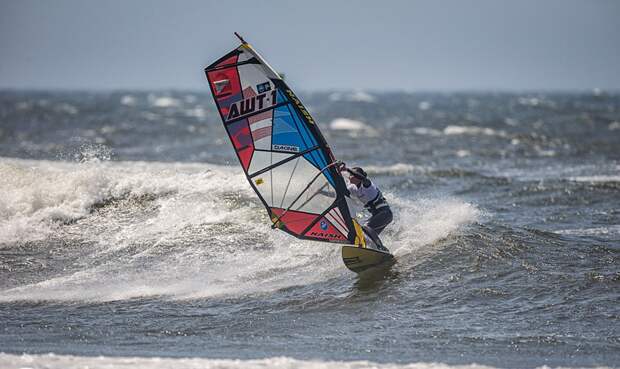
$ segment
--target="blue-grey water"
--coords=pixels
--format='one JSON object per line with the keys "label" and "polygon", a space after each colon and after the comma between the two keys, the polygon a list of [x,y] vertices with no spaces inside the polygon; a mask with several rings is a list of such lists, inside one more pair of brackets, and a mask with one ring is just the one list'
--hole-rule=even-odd
{"label": "blue-grey water", "polygon": [[391,269],[360,277],[344,268],[337,245],[298,240],[270,228],[267,215],[245,180],[209,94],[197,92],[48,92],[0,91],[0,367],[121,367],[342,368],[399,367],[416,362],[422,368],[475,364],[506,368],[549,366],[619,366],[620,357],[620,95],[598,91],[579,93],[458,93],[450,94],[346,92],[301,93],[302,100],[313,114],[337,158],[364,168],[383,190],[395,213],[395,220],[381,236],[398,260]]}

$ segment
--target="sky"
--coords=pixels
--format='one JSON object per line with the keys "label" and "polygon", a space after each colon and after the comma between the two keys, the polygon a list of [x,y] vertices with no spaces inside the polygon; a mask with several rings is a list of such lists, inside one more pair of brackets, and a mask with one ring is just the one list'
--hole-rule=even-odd
{"label": "sky", "polygon": [[286,74],[287,81],[295,89],[305,91],[328,90],[396,90],[419,91],[498,90],[620,90],[620,0],[513,0],[345,1],[333,0],[291,1],[203,0],[199,1],[123,0],[0,0],[0,88],[105,90],[134,89],[206,89],[203,67],[239,45],[232,31],[240,32],[275,69]]}

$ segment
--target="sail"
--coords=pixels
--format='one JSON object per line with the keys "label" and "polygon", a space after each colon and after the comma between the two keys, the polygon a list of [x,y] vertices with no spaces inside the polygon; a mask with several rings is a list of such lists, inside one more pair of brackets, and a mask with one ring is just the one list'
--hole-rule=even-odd
{"label": "sail", "polygon": [[343,178],[336,167],[334,158],[316,123],[297,97],[281,78],[250,45],[242,40],[242,44],[207,67],[205,71],[211,90],[225,128],[241,165],[250,184],[267,210],[273,226],[283,230],[298,238],[359,245],[365,248],[365,240],[361,227],[351,215],[345,199],[346,186]]}

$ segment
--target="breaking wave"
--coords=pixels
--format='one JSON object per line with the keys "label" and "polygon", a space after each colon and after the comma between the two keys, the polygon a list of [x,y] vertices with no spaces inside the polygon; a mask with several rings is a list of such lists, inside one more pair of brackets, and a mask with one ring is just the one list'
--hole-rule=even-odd
{"label": "breaking wave", "polygon": [[[272,230],[265,220],[265,212],[237,168],[205,164],[176,164],[123,162],[83,163],[13,160],[4,160],[0,167],[4,179],[2,191],[13,191],[2,203],[0,226],[4,249],[20,245],[27,247],[62,241],[68,254],[80,252],[76,268],[52,270],[42,278],[2,290],[0,301],[31,300],[62,300],[105,301],[157,296],[173,299],[203,298],[226,295],[243,296],[325,281],[335,277],[355,276],[342,267],[339,246],[300,240]],[[387,193],[396,214],[396,220],[385,233],[384,241],[398,256],[434,248],[433,243],[460,230],[463,225],[476,221],[480,213],[475,206],[457,199],[406,199]]]}
{"label": "breaking wave", "polygon": [[37,355],[16,355],[0,353],[0,365],[7,369],[22,369],[26,367],[34,369],[42,368],[49,369],[108,368],[128,368],[135,369],[146,368],[151,369],[164,368],[235,369],[239,368],[248,369],[278,368],[287,369],[293,368],[304,369],[451,369],[490,369],[494,367],[474,364],[466,365],[451,365],[439,363],[411,363],[407,364],[385,363],[379,363],[368,361],[333,361],[311,360],[300,360],[288,357],[275,357],[251,360],[194,358],[131,357],[81,356],[47,354]]}

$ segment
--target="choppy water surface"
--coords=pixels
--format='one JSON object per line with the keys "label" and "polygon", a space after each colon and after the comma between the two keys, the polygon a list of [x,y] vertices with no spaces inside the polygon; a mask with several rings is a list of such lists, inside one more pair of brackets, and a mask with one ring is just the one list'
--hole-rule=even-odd
{"label": "choppy water surface", "polygon": [[208,94],[184,92],[55,93],[0,91],[0,353],[0,367],[162,367],[441,368],[472,363],[497,367],[575,366],[619,366],[620,351],[620,95],[604,93],[562,94],[431,94],[340,92],[306,94],[302,99],[318,121],[336,156],[348,163],[363,166],[384,191],[395,212],[395,222],[384,232],[384,242],[398,257],[391,270],[360,277],[344,268],[336,246],[299,240],[270,229],[266,213],[247,185]]}

